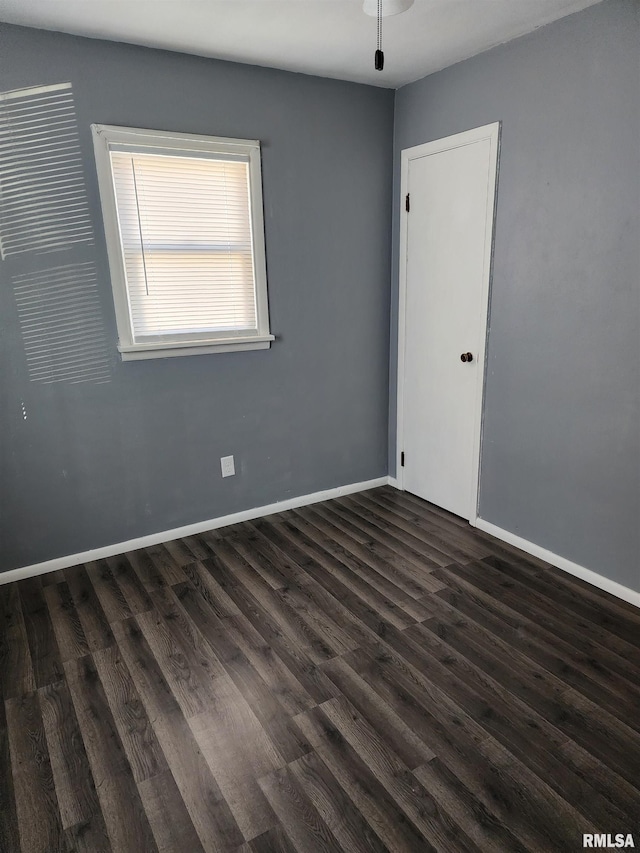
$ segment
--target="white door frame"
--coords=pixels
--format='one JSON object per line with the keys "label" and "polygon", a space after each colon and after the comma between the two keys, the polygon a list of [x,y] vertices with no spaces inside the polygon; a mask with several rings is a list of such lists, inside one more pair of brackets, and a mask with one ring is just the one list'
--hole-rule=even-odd
{"label": "white door frame", "polygon": [[487,139],[491,144],[485,239],[484,266],[482,281],[482,305],[481,330],[477,377],[474,413],[474,445],[471,489],[473,512],[470,524],[476,526],[478,515],[478,503],[484,391],[486,367],[486,346],[493,251],[494,224],[496,208],[498,166],[501,122],[497,122],[442,139],[401,150],[401,210],[399,256],[399,299],[398,322],[396,467],[397,488],[404,491],[404,470],[400,463],[404,440],[404,387],[406,312],[408,215],[405,209],[404,201],[409,190],[408,183],[410,161]]}

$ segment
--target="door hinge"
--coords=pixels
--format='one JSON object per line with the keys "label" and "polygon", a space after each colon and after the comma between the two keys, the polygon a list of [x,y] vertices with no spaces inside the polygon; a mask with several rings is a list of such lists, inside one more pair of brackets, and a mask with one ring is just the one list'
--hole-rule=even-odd
{"label": "door hinge", "polygon": [[410,212],[410,194],[408,193],[407,192],[405,202],[405,206],[406,212]]}
{"label": "door hinge", "polygon": [[401,452],[401,456],[400,463],[401,467],[404,467],[405,463],[405,453],[403,452]]}

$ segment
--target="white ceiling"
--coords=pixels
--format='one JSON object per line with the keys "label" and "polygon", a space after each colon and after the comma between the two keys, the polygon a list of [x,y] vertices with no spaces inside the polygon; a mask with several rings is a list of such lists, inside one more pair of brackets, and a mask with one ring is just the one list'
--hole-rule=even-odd
{"label": "white ceiling", "polygon": [[376,19],[363,14],[362,0],[0,0],[0,21],[125,42],[395,88],[596,3],[601,0],[418,0],[406,13],[384,19],[383,36],[386,69],[379,73],[372,68],[376,43]]}

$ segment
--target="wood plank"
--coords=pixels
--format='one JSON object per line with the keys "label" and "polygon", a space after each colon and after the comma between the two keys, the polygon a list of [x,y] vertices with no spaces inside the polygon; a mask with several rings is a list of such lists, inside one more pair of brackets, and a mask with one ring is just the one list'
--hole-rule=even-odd
{"label": "wood plank", "polygon": [[[462,529],[469,531],[469,525],[468,521],[421,498],[407,491],[399,491],[392,487],[384,487],[379,491],[386,496],[398,502],[403,506],[412,507],[417,511],[424,513],[442,523],[452,527],[458,531]],[[479,533],[476,528],[471,533],[475,534]],[[493,541],[493,536],[488,538]]]}
{"label": "wood plank", "polygon": [[[306,554],[298,549],[288,540],[282,538],[279,547],[253,525],[250,526],[257,531],[260,551],[266,547],[278,565],[295,566],[295,577],[292,575],[287,585],[279,589],[277,594],[293,606],[306,613],[317,622],[324,613],[342,630],[342,642],[351,649],[375,638],[375,633],[345,605],[340,596],[331,594],[309,573],[308,568],[313,562]],[[292,557],[293,551],[301,561],[300,566]],[[326,578],[326,572],[322,571],[322,575]]]}
{"label": "wood plank", "polygon": [[224,538],[224,542],[235,549],[267,584],[274,590],[280,590],[292,583],[299,582],[301,571],[293,562],[286,559],[282,553],[278,553],[268,540],[263,537],[257,529],[248,523],[233,525]]}
{"label": "wood plank", "polygon": [[431,598],[429,602],[434,614],[441,612],[443,607],[452,608],[487,626],[499,636],[513,643],[518,639],[527,645],[534,644],[545,658],[555,653],[572,666],[577,668],[588,679],[597,681],[605,690],[611,690],[629,697],[640,694],[640,655],[635,663],[596,643],[565,621],[561,623],[548,616],[535,620],[516,611],[506,603],[480,589],[459,576],[449,572],[446,589]]}
{"label": "wood plank", "polygon": [[[640,662],[637,648],[601,626],[582,618],[573,618],[566,608],[555,604],[552,599],[543,597],[513,579],[507,577],[483,562],[479,564],[473,563],[463,566],[453,564],[445,569],[439,569],[434,572],[446,585],[452,576],[457,580],[462,580],[504,604],[516,612],[562,635],[566,641],[576,644],[576,648],[589,647],[590,642],[602,646],[626,660],[636,668]],[[580,637],[585,646],[580,644]]]}
{"label": "wood plank", "polygon": [[84,567],[80,565],[65,569],[65,576],[88,644],[91,651],[95,651],[113,645],[115,641],[108,622],[93,586]]}
{"label": "wood plank", "polygon": [[20,599],[20,583],[11,583],[0,585],[0,617],[2,626],[7,629],[17,628],[24,624],[22,605]]}
{"label": "wood plank", "polygon": [[[295,517],[293,523],[287,522],[280,525],[280,531],[304,551],[315,557],[321,563],[325,576],[327,571],[344,587],[363,601],[365,605],[379,617],[395,627],[401,629],[415,623],[416,618],[405,609],[376,589],[366,581],[351,571],[349,565],[336,557],[324,547],[324,537],[316,531],[315,534],[311,525],[306,526],[302,519]],[[427,614],[426,609],[420,608],[417,613],[420,618]],[[413,609],[415,605],[407,605]]]}
{"label": "wood plank", "polygon": [[89,820],[92,816],[101,813],[95,787],[71,697],[65,682],[61,681],[41,689],[38,693],[39,703],[52,771],[55,791],[62,827],[66,829]]}
{"label": "wood plank", "polygon": [[112,714],[115,725],[134,780],[139,783],[165,772],[167,768],[166,761],[141,699],[119,648],[115,646],[94,653],[93,660]]}
{"label": "wood plank", "polygon": [[357,512],[364,512],[369,519],[383,529],[391,529],[396,536],[408,544],[414,543],[417,550],[428,555],[432,561],[440,565],[455,562],[465,562],[469,560],[469,554],[458,547],[450,538],[446,540],[422,529],[422,527],[406,519],[392,507],[387,506],[383,502],[374,500],[370,495],[365,493],[349,496],[349,507],[353,506]]}
{"label": "wood plank", "polygon": [[175,593],[180,587],[176,586],[163,588],[151,594],[152,602],[155,607],[155,611],[161,616],[168,630],[182,649],[184,654],[194,661],[206,674],[206,680],[212,680],[225,673],[225,669],[210,645],[192,620],[181,606]]}
{"label": "wood plank", "polygon": [[312,749],[293,721],[286,715],[283,706],[245,656],[241,654],[225,661],[225,668],[232,681],[256,716],[270,741],[286,763],[297,759]]}
{"label": "wood plank", "polygon": [[423,835],[437,850],[452,846],[458,851],[480,851],[478,847],[461,829],[447,812],[442,809],[425,788],[367,722],[345,698],[330,700],[322,705],[322,711],[355,751],[362,756],[374,775]]}
{"label": "wood plank", "polygon": [[576,692],[561,681],[489,633],[480,631],[474,623],[459,620],[455,623],[442,621],[436,626],[431,625],[448,644],[457,649],[478,668],[487,673],[563,733],[603,760],[621,776],[633,783],[637,776],[636,755],[640,749],[640,734]]}
{"label": "wood plank", "polygon": [[344,658],[326,663],[323,669],[353,706],[367,721],[380,737],[384,738],[402,762],[411,770],[421,764],[431,761],[436,756],[391,707],[383,701],[367,682],[357,674]]}
{"label": "wood plank", "polygon": [[335,778],[319,756],[313,752],[289,765],[288,771],[306,795],[340,846],[340,850],[348,850],[354,853],[385,853],[388,849],[347,796]]}
{"label": "wood plank", "polygon": [[160,544],[146,548],[147,554],[163,577],[167,585],[173,585],[184,582],[185,578],[184,572],[179,564],[164,546]]}
{"label": "wood plank", "polygon": [[445,521],[434,516],[421,508],[408,505],[401,492],[399,498],[380,489],[368,491],[365,495],[373,502],[391,510],[413,526],[429,536],[430,540],[443,552],[449,553],[448,548],[452,545],[461,555],[453,560],[467,562],[474,559],[482,559],[491,553],[488,547],[478,542],[473,528],[462,528],[452,524],[448,525]]}
{"label": "wood plank", "polygon": [[0,692],[5,699],[16,698],[32,692],[37,688],[17,583],[0,587]]}
{"label": "wood plank", "polygon": [[225,665],[229,673],[233,676],[236,666],[250,666],[261,678],[287,714],[294,715],[315,706],[316,702],[295,675],[289,666],[276,654],[271,646],[244,616],[225,619],[223,627],[229,639],[235,644],[235,651],[225,658]]}
{"label": "wood plank", "polygon": [[64,836],[67,853],[110,853],[113,849],[108,838],[108,834],[102,813],[98,812],[80,823],[64,830]]}
{"label": "wood plank", "polygon": [[154,606],[151,599],[141,580],[136,573],[125,554],[107,558],[107,563],[115,580],[121,591],[131,614],[136,614],[148,611]]}
{"label": "wood plank", "polygon": [[90,650],[80,619],[67,583],[63,582],[44,587],[44,595],[48,608],[62,663],[70,660],[85,656]]}
{"label": "wood plank", "polygon": [[285,833],[282,826],[278,825],[243,845],[238,849],[237,853],[296,853],[294,846]]}
{"label": "wood plank", "polygon": [[188,724],[182,715],[160,716],[152,723],[192,823],[202,845],[206,851],[233,850],[242,844],[244,839],[232,812],[198,745]]}
{"label": "wood plank", "polygon": [[108,853],[112,850],[96,791],[94,782],[70,694],[65,682],[59,682],[43,688],[38,692],[39,700],[55,785],[55,789],[66,846],[69,853]]}
{"label": "wood plank", "polygon": [[132,567],[135,573],[147,592],[157,590],[168,585],[168,584],[163,574],[152,559],[146,549],[139,549],[127,553],[123,555]]}
{"label": "wood plank", "polygon": [[[408,508],[412,508],[417,512],[424,515],[429,523],[444,531],[449,535],[459,536],[462,532],[465,536],[471,537],[473,543],[482,548],[489,554],[494,554],[510,559],[514,557],[520,558],[525,556],[519,549],[504,542],[498,540],[494,537],[481,531],[477,528],[471,528],[466,520],[456,516],[407,492],[396,492],[395,499]],[[530,555],[526,556],[530,563],[542,566],[549,566],[545,562]],[[390,491],[396,490],[386,490],[387,496]]]}
{"label": "wood plank", "polygon": [[[531,621],[513,614],[513,618],[506,623],[502,611],[504,606],[487,596],[471,598],[468,594],[450,591],[431,598],[430,604],[436,615],[452,619],[464,615],[476,623],[490,628],[491,633],[572,687],[640,732],[640,721],[635,714],[640,705],[640,686],[604,667],[587,654],[581,653],[572,646]],[[605,652],[600,660],[606,660],[615,666],[615,657]]]}
{"label": "wood plank", "polygon": [[30,650],[36,687],[41,687],[59,680],[63,677],[62,663],[49,612],[45,599],[40,577],[26,579],[20,585],[20,595],[28,644]]}
{"label": "wood plank", "polygon": [[[429,581],[429,568],[426,564],[418,570],[414,565],[413,570],[405,572],[398,569],[399,559],[388,562],[371,554],[371,549],[361,546],[347,535],[343,534],[333,526],[324,522],[318,511],[312,509],[308,512],[294,510],[294,517],[299,517],[306,533],[313,540],[320,534],[323,547],[340,560],[348,565],[354,573],[368,582],[381,593],[404,608],[416,618],[423,618],[420,608],[416,616],[411,600],[419,600],[425,593],[435,591],[441,588],[438,581]],[[376,545],[375,541],[371,540],[371,544]],[[417,582],[418,576],[422,582]]]}
{"label": "wood plank", "polygon": [[395,664],[393,655],[368,656],[357,651],[359,670],[379,694],[393,705],[399,714],[434,751],[465,787],[477,797],[489,811],[495,814],[524,845],[533,851],[562,849],[562,844],[571,845],[582,832],[594,831],[589,821],[580,817],[498,742],[490,736],[443,692],[411,668]]}
{"label": "wood plank", "polygon": [[[315,584],[348,609],[349,613],[357,618],[365,635],[384,636],[388,630],[394,630],[396,626],[407,627],[407,619],[401,616],[398,624],[395,619],[395,606],[391,603],[385,602],[381,608],[376,608],[366,593],[361,596],[329,569],[333,565],[331,556],[321,551],[309,540],[305,541],[304,534],[298,535],[295,528],[282,525],[277,529],[261,528],[268,537],[282,549],[289,549],[295,556],[296,562],[300,565]],[[387,618],[389,612],[385,609],[390,605],[393,612],[392,619],[396,624]],[[424,613],[429,612],[425,602]],[[415,624],[412,619],[408,624]]]}
{"label": "wood plank", "polygon": [[[297,530],[305,534],[307,538],[333,557],[336,561],[335,566],[338,571],[340,566],[346,566],[348,570],[348,582],[344,580],[345,575],[342,576],[343,581],[354,588],[354,591],[367,589],[370,597],[373,591],[377,600],[386,600],[405,613],[415,621],[426,617],[427,613],[422,605],[410,594],[401,589],[397,584],[386,577],[380,572],[373,570],[368,565],[339,544],[330,536],[324,534],[313,525],[308,523],[300,515],[294,515],[294,523]],[[395,627],[406,627],[399,624]]]}
{"label": "wood plank", "polygon": [[[267,558],[271,563],[283,577],[286,585],[291,583],[299,585],[304,583],[306,576],[303,569],[291,554],[277,547],[259,528],[260,519],[255,522],[246,522],[242,527],[244,535],[242,541],[250,545],[252,550],[263,558]],[[247,554],[251,550],[247,548]]]}
{"label": "wood plank", "polygon": [[321,506],[314,505],[295,512],[327,536],[332,538],[373,570],[389,578],[406,593],[415,598],[419,598],[431,592],[437,591],[442,586],[430,576],[431,569],[437,567],[437,564],[430,565],[430,561],[425,560],[423,565],[419,567],[413,562],[406,560],[380,542],[369,538],[362,544],[354,533],[358,530],[347,522],[340,522],[339,528],[336,523],[328,520]]}
{"label": "wood plank", "polygon": [[189,645],[176,626],[169,621],[165,621],[155,610],[138,615],[137,622],[164,677],[186,718],[202,713],[209,705],[212,700],[212,692],[210,688],[210,672],[201,666],[195,656],[191,652]]}
{"label": "wood plank", "polygon": [[[626,823],[630,820],[632,824],[636,825],[640,824],[640,794],[637,784],[633,784],[622,778],[604,762],[592,755],[585,749],[572,741],[568,741],[558,749],[558,759],[566,765],[568,769],[582,780],[587,782],[589,787],[598,792],[599,795],[608,799],[616,813],[622,812],[626,817],[622,822]],[[588,809],[592,798],[586,793],[580,804],[576,804],[579,809]]]}
{"label": "wood plank", "polygon": [[437,548],[427,545],[418,538],[394,525],[386,523],[381,530],[375,514],[365,506],[346,498],[337,500],[330,508],[332,513],[350,522],[353,526],[358,528],[365,534],[378,541],[384,542],[395,551],[409,561],[415,561],[419,567],[427,557],[431,565],[447,566],[452,561],[449,556],[441,553]]}
{"label": "wood plank", "polygon": [[[567,742],[566,735],[516,697],[512,696],[508,689],[488,677],[454,649],[442,642],[430,623],[426,623],[417,630],[390,641],[402,658],[451,697],[455,697],[460,706],[525,765],[542,778],[549,778],[551,788],[562,798],[579,804],[589,803],[586,819],[607,823],[624,820],[624,816],[611,801],[602,797],[558,758],[558,752]],[[535,751],[531,750],[531,731],[539,732],[542,742]]]}
{"label": "wood plank", "polygon": [[206,713],[189,719],[189,725],[200,748],[245,839],[249,840],[276,825],[277,821],[257,783],[259,778],[287,763],[271,741],[254,713],[230,678],[221,676],[215,683],[213,693],[213,705]]}
{"label": "wood plank", "polygon": [[637,625],[640,618],[638,607],[632,603],[617,597],[595,586],[582,578],[564,571],[557,567],[532,558],[531,555],[520,552],[517,556],[513,555],[500,557],[501,561],[508,562],[529,574],[533,572],[539,577],[543,579],[543,584],[552,588],[556,587],[588,601],[605,610],[616,618],[629,622],[633,625]]}
{"label": "wood plank", "polygon": [[583,589],[580,596],[575,594],[575,590],[560,582],[558,578],[559,570],[530,566],[522,560],[517,563],[494,556],[484,558],[483,563],[496,569],[503,575],[514,579],[547,598],[551,599],[565,608],[569,612],[600,626],[640,650],[640,611],[614,599],[608,602],[605,606],[601,592],[593,589]]}
{"label": "wood plank", "polygon": [[215,568],[216,575],[224,580],[226,588],[236,590],[241,587],[265,610],[269,613],[273,622],[316,664],[332,658],[349,650],[353,647],[348,638],[341,634],[339,626],[332,626],[321,633],[315,629],[313,620],[304,618],[304,614],[297,608],[291,606],[276,593],[251,567],[240,554],[224,543],[219,543],[218,550],[219,561]]}
{"label": "wood plank", "polygon": [[195,829],[170,769],[138,783],[138,790],[158,848],[159,853],[204,853],[205,849]]}
{"label": "wood plank", "polygon": [[451,562],[465,562],[482,559],[490,554],[492,550],[477,540],[475,528],[469,526],[461,527],[448,523],[443,519],[428,512],[418,510],[402,504],[387,495],[378,494],[374,491],[362,495],[373,510],[377,505],[392,513],[397,519],[401,519],[407,526],[407,531],[413,533],[416,537],[434,545],[438,550],[452,558]]}
{"label": "wood plank", "polygon": [[131,617],[132,613],[123,594],[122,590],[116,581],[106,560],[99,560],[94,562],[89,562],[84,565],[88,576],[94,588],[108,622],[111,623]]}
{"label": "wood plank", "polygon": [[212,653],[219,661],[223,661],[239,653],[238,647],[231,638],[225,626],[228,620],[221,620],[214,611],[189,582],[172,587],[172,592],[186,618],[192,623],[208,645]]}
{"label": "wood plank", "polygon": [[276,591],[275,595],[302,618],[317,635],[322,636],[334,652],[333,657],[350,652],[371,639],[371,632],[363,629],[361,623],[349,616],[348,612],[336,599],[329,595],[321,586],[311,579],[303,587],[291,586]]}
{"label": "wood plank", "polygon": [[103,816],[101,812],[78,824],[63,830],[67,853],[110,853],[113,849],[110,843]]}
{"label": "wood plank", "polygon": [[[225,590],[246,616],[246,618],[288,668],[295,678],[316,701],[323,701],[335,694],[335,689],[317,665],[298,647],[297,642],[281,629],[280,625],[275,625],[268,610],[262,607],[250,593],[236,581],[231,572],[221,565],[219,573],[224,576],[220,578]],[[222,660],[236,653],[237,647],[230,639],[224,627],[223,621],[218,619],[213,611],[203,612],[203,605],[186,589],[179,586],[177,595],[180,601],[188,606],[193,617],[199,619],[203,632],[207,631],[207,637]],[[231,618],[223,620],[231,624]]]}
{"label": "wood plank", "polygon": [[465,756],[478,751],[483,743],[488,741],[487,733],[450,697],[402,661],[397,660],[392,650],[379,652],[360,650],[349,656],[349,664],[360,676],[407,725],[429,750],[440,757],[444,756],[450,763],[461,769],[465,767]]}
{"label": "wood plank", "polygon": [[136,618],[130,619],[115,623],[113,627],[119,650],[150,719],[154,719],[161,716],[182,716],[179,704],[149,646]]}
{"label": "wood plank", "polygon": [[54,570],[46,573],[40,576],[43,589],[50,585],[54,585],[65,581],[64,572],[63,570]]}
{"label": "wood plank", "polygon": [[65,853],[66,846],[63,834],[45,733],[36,692],[32,692],[17,698],[10,699],[5,703],[8,736],[21,850],[26,853]]}
{"label": "wood plank", "polygon": [[20,845],[13,776],[11,770],[11,761],[9,740],[4,701],[0,701],[0,850],[10,852],[20,850]]}
{"label": "wood plank", "polygon": [[219,583],[218,579],[220,574],[225,572],[224,567],[219,568],[219,561],[211,554],[207,560],[186,565],[183,569],[185,576],[218,618],[223,619],[229,616],[239,615],[240,611],[238,607],[229,595],[227,590]]}
{"label": "wood plank", "polygon": [[147,714],[152,721],[153,728],[197,834],[205,850],[232,849],[240,845],[244,839],[222,794],[164,677],[135,619],[114,624],[118,645]]}
{"label": "wood plank", "polygon": [[440,809],[451,815],[464,833],[485,853],[526,853],[527,848],[509,830],[498,817],[489,810],[482,800],[464,786],[444,763],[436,757],[433,760],[416,768],[413,773],[433,798]]}
{"label": "wood plank", "polygon": [[93,777],[98,781],[96,788],[107,830],[113,848],[124,853],[138,853],[142,850],[156,853],[157,849],[120,737],[95,665],[91,657],[66,662],[65,669],[68,684]]}
{"label": "wood plank", "polygon": [[164,547],[167,551],[174,562],[180,567],[192,563],[194,560],[194,556],[185,543],[180,538],[169,542],[164,543]]}
{"label": "wood plank", "polygon": [[418,851],[435,851],[434,847],[423,836],[412,821],[399,807],[396,801],[374,775],[367,764],[323,713],[319,707],[295,717],[296,721],[313,746],[315,751],[360,812],[367,823],[388,849],[394,853],[414,853]]}
{"label": "wood plank", "polygon": [[193,556],[193,560],[189,562],[205,560],[211,555],[211,550],[205,541],[199,536],[189,536],[181,538],[181,542]]}
{"label": "wood plank", "polygon": [[321,702],[336,695],[336,688],[325,675],[317,664],[300,649],[297,643],[281,630],[279,626],[272,623],[269,612],[247,596],[247,618],[237,617],[233,620],[225,620],[225,624],[234,624],[239,625],[248,622],[255,631],[262,636],[263,640],[288,669],[297,683],[301,685],[303,689],[316,703]]}
{"label": "wood plank", "polygon": [[225,672],[229,674],[240,691],[251,704],[272,741],[286,760],[292,760],[307,751],[308,746],[298,730],[284,715],[284,709],[292,714],[313,706],[315,702],[300,683],[260,635],[244,617],[231,617],[221,622],[213,613],[197,606],[198,602],[189,588],[175,587],[179,594],[184,593],[186,607],[183,613],[187,620],[196,620],[190,624],[207,645],[210,641],[212,646],[224,661],[224,668],[219,663],[220,670],[216,671],[216,676]]}
{"label": "wood plank", "polygon": [[299,853],[341,853],[343,849],[287,767],[260,779],[260,786]]}

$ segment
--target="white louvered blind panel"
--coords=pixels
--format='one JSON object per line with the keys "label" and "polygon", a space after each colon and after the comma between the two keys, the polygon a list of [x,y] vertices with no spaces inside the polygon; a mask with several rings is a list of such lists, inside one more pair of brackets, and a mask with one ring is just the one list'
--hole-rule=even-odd
{"label": "white louvered blind panel", "polygon": [[134,341],[191,340],[212,335],[252,334],[258,330],[248,162],[207,157],[136,153],[115,150],[110,153]]}

